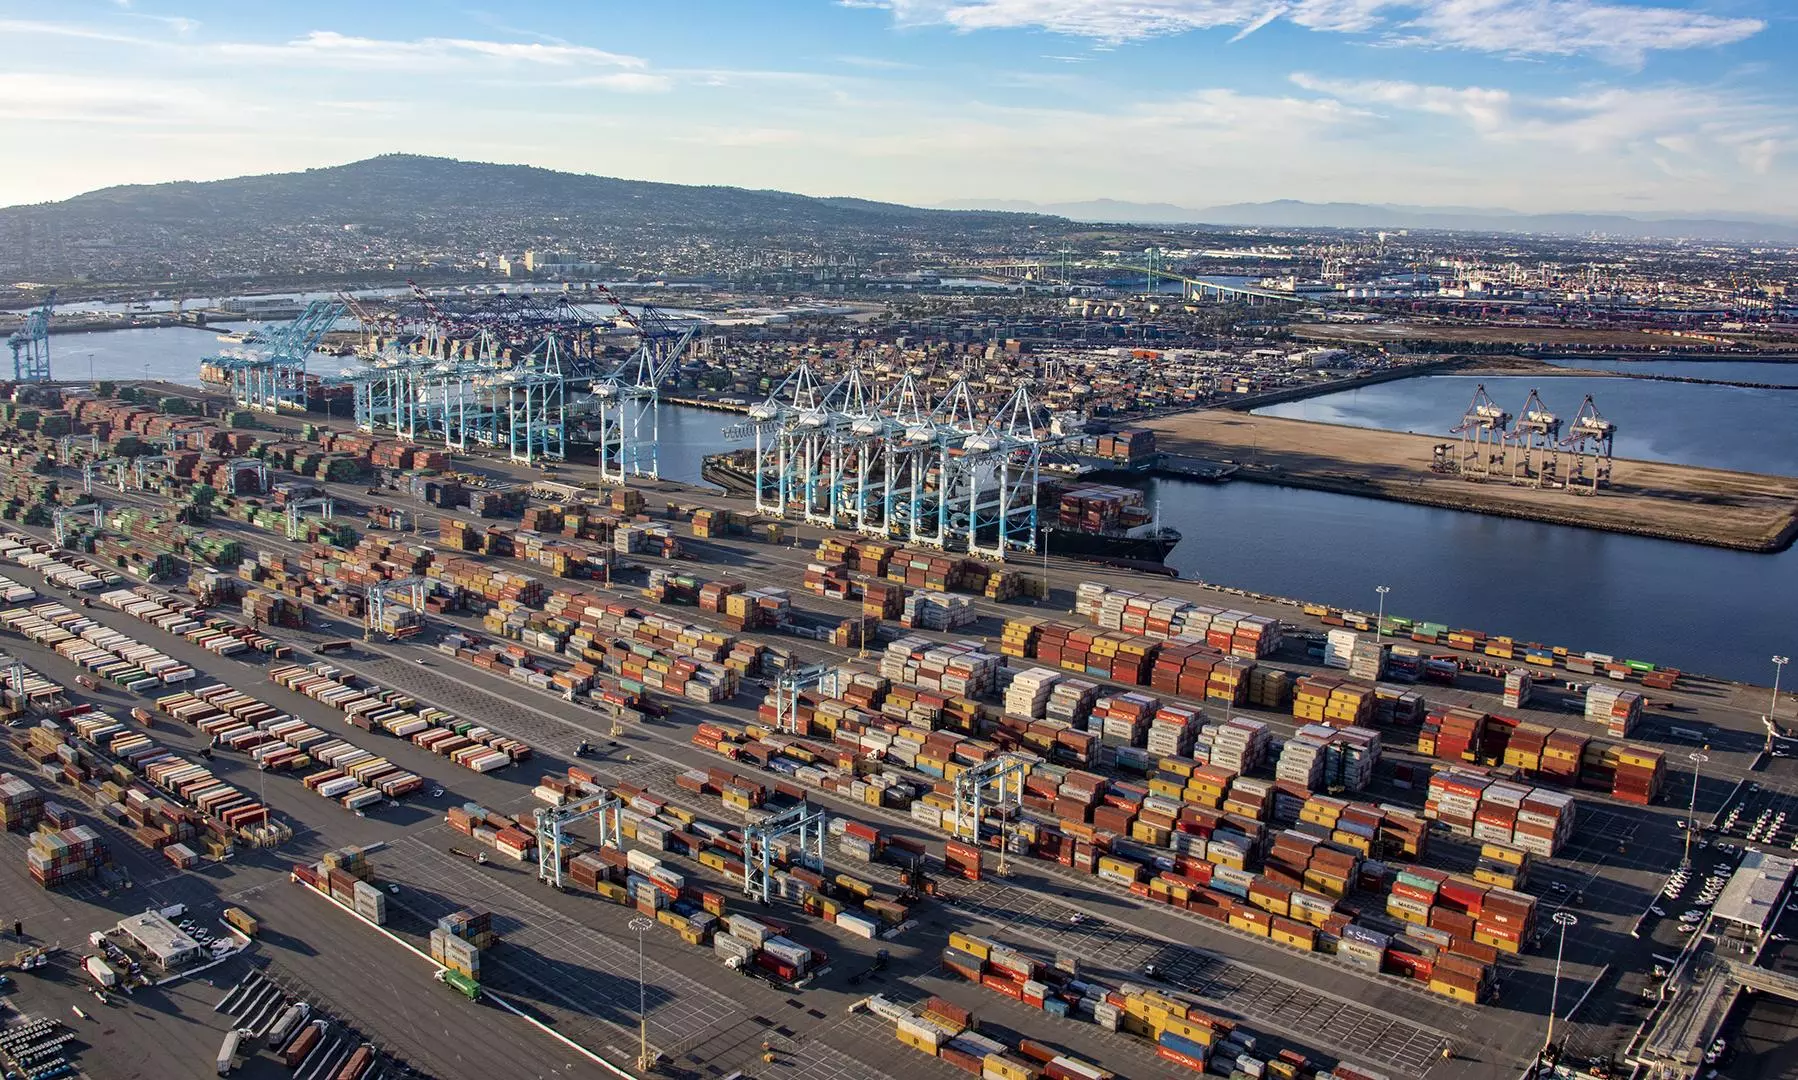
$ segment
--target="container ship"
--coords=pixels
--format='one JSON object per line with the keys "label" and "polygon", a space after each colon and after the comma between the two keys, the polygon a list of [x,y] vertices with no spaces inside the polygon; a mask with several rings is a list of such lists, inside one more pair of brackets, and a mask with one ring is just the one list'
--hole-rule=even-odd
{"label": "container ship", "polygon": [[[346,383],[326,383],[318,375],[308,372],[302,377],[308,409],[323,411],[331,401],[350,400],[354,395],[354,388]],[[202,387],[211,390],[230,390],[229,371],[222,365],[206,360],[199,365],[199,381]]]}
{"label": "container ship", "polygon": [[1055,492],[1056,514],[1042,526],[1048,553],[1081,557],[1103,557],[1161,564],[1183,537],[1177,529],[1157,524],[1144,502],[1144,492],[1133,488],[1111,485],[1088,484]]}

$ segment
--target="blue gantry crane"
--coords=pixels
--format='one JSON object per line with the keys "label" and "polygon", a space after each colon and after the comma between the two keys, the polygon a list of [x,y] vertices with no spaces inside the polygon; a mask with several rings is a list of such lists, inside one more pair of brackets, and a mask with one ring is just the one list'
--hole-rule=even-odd
{"label": "blue gantry crane", "polygon": [[48,382],[51,378],[49,341],[49,328],[56,297],[56,290],[51,289],[41,307],[27,314],[23,323],[8,339],[13,356],[15,382]]}
{"label": "blue gantry crane", "polygon": [[215,358],[211,361],[226,370],[233,398],[240,407],[262,412],[277,413],[283,410],[304,410],[306,402],[305,372],[307,360],[346,309],[337,300],[314,300],[290,323],[275,331],[266,343]]}

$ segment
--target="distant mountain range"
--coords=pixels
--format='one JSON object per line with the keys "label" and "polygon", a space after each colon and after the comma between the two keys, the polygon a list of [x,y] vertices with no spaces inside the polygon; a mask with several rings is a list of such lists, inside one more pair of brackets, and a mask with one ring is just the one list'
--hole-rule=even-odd
{"label": "distant mountain range", "polygon": [[1038,204],[1013,200],[965,200],[950,205],[957,209],[1023,212],[1060,216],[1078,221],[1135,224],[1194,224],[1296,228],[1397,229],[1401,228],[1578,235],[1600,234],[1639,238],[1693,238],[1737,242],[1798,243],[1798,220],[1763,215],[1727,214],[1694,216],[1659,213],[1632,215],[1592,213],[1525,214],[1501,209],[1349,203],[1317,203],[1289,200],[1192,208],[1165,203],[1139,203],[1100,199],[1078,202]]}

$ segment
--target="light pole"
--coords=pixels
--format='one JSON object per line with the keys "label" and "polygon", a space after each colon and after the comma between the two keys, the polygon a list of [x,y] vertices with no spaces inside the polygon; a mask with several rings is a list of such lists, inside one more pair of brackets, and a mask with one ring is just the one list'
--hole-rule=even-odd
{"label": "light pole", "polygon": [[1390,587],[1383,584],[1376,586],[1375,590],[1379,598],[1379,606],[1376,627],[1376,644],[1383,642],[1383,614],[1386,595],[1390,592]]}
{"label": "light pole", "polygon": [[628,927],[637,932],[639,947],[639,1017],[640,1049],[637,1066],[640,1071],[647,1071],[650,1067],[647,1039],[645,965],[644,956],[644,933],[655,924],[649,919],[638,917],[629,922]]}
{"label": "light pole", "polygon": [[1696,798],[1701,765],[1709,759],[1707,754],[1695,751],[1687,756],[1692,763],[1694,772],[1691,798],[1685,832],[1684,865],[1690,865],[1690,853],[1692,836],[1697,826],[1695,819]]}
{"label": "light pole", "polygon": [[1553,1044],[1554,1025],[1558,1008],[1558,988],[1562,970],[1562,961],[1567,930],[1578,923],[1577,917],[1569,912],[1555,911],[1552,916],[1560,931],[1551,997],[1551,1006],[1549,1014],[1547,1032],[1541,1056],[1545,1056]]}
{"label": "light pole", "polygon": [[1769,718],[1776,719],[1778,697],[1780,681],[1784,666],[1789,662],[1790,658],[1783,655],[1775,655],[1771,659],[1775,667],[1775,678],[1773,684]]}

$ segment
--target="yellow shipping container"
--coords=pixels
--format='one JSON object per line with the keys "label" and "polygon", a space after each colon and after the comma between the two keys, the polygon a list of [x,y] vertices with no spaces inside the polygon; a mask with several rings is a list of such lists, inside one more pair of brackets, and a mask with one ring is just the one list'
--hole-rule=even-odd
{"label": "yellow shipping container", "polygon": [[896,1028],[896,1038],[902,1043],[914,1049],[934,1057],[938,1055],[936,1048],[920,1037],[913,1034],[902,1028]]}
{"label": "yellow shipping container", "polygon": [[1161,770],[1182,776],[1190,777],[1197,766],[1194,761],[1175,757],[1161,757],[1157,765]]}
{"label": "yellow shipping container", "polygon": [[958,932],[951,932],[949,940],[949,944],[953,947],[969,953],[984,961],[988,958],[993,943],[987,939]]}
{"label": "yellow shipping container", "polygon": [[1152,1024],[1137,1016],[1127,1012],[1119,1016],[1119,1031],[1131,1035],[1150,1040],[1156,1039],[1158,1034]]}
{"label": "yellow shipping container", "polygon": [[998,1053],[990,1053],[983,1060],[983,1077],[999,1080],[1032,1080],[1035,1074],[1032,1070],[1021,1063],[1010,1059]]}
{"label": "yellow shipping container", "polygon": [[1433,992],[1470,1004],[1477,1004],[1477,996],[1473,991],[1451,985],[1439,980],[1430,980],[1429,989]]}
{"label": "yellow shipping container", "polygon": [[1148,787],[1151,794],[1173,799],[1181,799],[1184,790],[1182,786],[1172,781],[1157,778],[1149,780]]}
{"label": "yellow shipping container", "polygon": [[1165,827],[1155,825],[1138,820],[1132,823],[1131,830],[1132,839],[1158,847],[1165,847],[1168,843],[1171,836],[1172,830]]}
{"label": "yellow shipping container", "polygon": [[1493,947],[1503,952],[1515,954],[1519,952],[1519,943],[1493,936],[1475,928],[1474,939],[1479,942]]}
{"label": "yellow shipping container", "polygon": [[1505,845],[1489,842],[1482,843],[1481,853],[1482,857],[1516,866],[1521,866],[1528,854],[1522,850]]}

